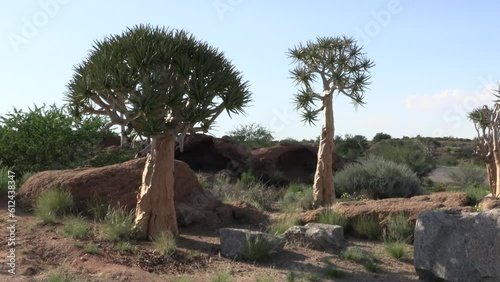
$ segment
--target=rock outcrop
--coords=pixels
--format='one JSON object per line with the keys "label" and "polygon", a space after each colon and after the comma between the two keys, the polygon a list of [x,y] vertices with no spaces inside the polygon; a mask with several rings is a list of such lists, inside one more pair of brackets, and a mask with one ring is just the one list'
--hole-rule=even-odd
{"label": "rock outcrop", "polygon": [[459,282],[500,281],[500,208],[490,211],[478,213],[467,213],[463,214],[440,211],[431,211],[421,214],[418,218],[416,223],[414,243],[414,263],[416,271],[420,278],[427,281],[454,281]]}
{"label": "rock outcrop", "polygon": [[288,243],[299,243],[307,247],[318,250],[330,252],[338,251],[345,247],[346,242],[344,238],[344,230],[342,226],[314,223],[309,223],[304,226],[293,226],[286,231],[282,236],[286,239]]}

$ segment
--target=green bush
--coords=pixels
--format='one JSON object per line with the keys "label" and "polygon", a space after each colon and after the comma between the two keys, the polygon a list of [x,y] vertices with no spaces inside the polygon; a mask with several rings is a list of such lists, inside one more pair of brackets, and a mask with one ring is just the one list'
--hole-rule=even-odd
{"label": "green bush", "polygon": [[337,225],[344,227],[344,231],[348,224],[348,219],[343,215],[330,209],[324,209],[320,214],[318,218],[318,223]]}
{"label": "green bush", "polygon": [[397,242],[386,242],[385,244],[385,248],[387,252],[392,257],[400,260],[406,258],[407,256],[406,244],[405,243]]}
{"label": "green bush", "polygon": [[337,172],[334,178],[337,196],[339,196],[345,193],[352,195],[364,194],[372,198],[378,199],[398,197],[410,197],[416,195],[421,194],[421,189],[420,182],[413,171],[407,166],[403,164],[399,164],[378,158],[372,157],[360,164],[357,163],[349,164],[341,171]]}
{"label": "green bush", "polygon": [[464,191],[468,195],[469,199],[469,205],[475,205],[479,203],[487,194],[491,193],[490,187],[482,185],[484,186],[471,187],[467,187]]}
{"label": "green bush", "polygon": [[279,204],[281,212],[290,213],[299,212],[305,210],[309,210],[312,208],[313,198],[313,193],[312,186],[304,184],[293,183],[288,186],[283,195],[279,200]]}
{"label": "green bush", "polygon": [[402,164],[406,164],[416,174],[419,179],[422,179],[430,175],[430,173],[436,168],[435,154],[430,145],[421,140],[402,139],[404,140],[389,139],[391,140],[384,140],[377,143],[377,146],[373,152],[373,154],[386,160]]}
{"label": "green bush", "polygon": [[391,139],[391,135],[381,132],[377,133],[372,139],[373,143],[381,142],[379,141]]}
{"label": "green bush", "polygon": [[248,125],[241,125],[237,128],[227,133],[234,141],[249,148],[270,147],[274,138],[271,131],[260,125],[253,123]]}
{"label": "green bush", "polygon": [[41,219],[45,222],[50,223],[54,223],[57,219],[60,216],[74,207],[74,202],[73,197],[69,191],[60,189],[50,189],[43,192],[37,197],[35,205],[35,214]]}
{"label": "green bush", "polygon": [[455,184],[463,188],[468,187],[478,187],[484,185],[487,175],[486,169],[484,167],[480,167],[472,164],[465,163],[458,166],[458,171],[454,171],[450,174],[450,178],[452,179]]}
{"label": "green bush", "polygon": [[96,255],[100,253],[100,250],[98,246],[93,242],[89,242],[85,247],[85,251],[90,254],[96,254]]}
{"label": "green bush", "polygon": [[109,209],[107,214],[105,218],[105,233],[108,239],[113,240],[126,239],[131,238],[134,224],[134,216],[133,211],[128,212],[121,208],[115,208],[113,209]]}
{"label": "green bush", "polygon": [[64,225],[63,231],[65,235],[70,236],[74,238],[80,238],[84,237],[88,235],[90,231],[84,218],[83,218],[79,216],[75,217],[76,216],[70,216],[65,218],[63,223]]}
{"label": "green bush", "polygon": [[387,223],[386,228],[384,232],[384,241],[389,242],[393,242],[408,243],[412,242],[415,227],[412,221],[410,221],[407,215],[403,213],[399,214],[391,215],[387,218]]}
{"label": "green bush", "polygon": [[87,202],[87,210],[94,219],[94,220],[99,221],[103,221],[108,213],[109,208],[108,204],[98,197],[93,197],[92,199]]}
{"label": "green bush", "polygon": [[458,163],[458,158],[454,155],[445,155],[440,157],[439,157],[436,162],[438,165],[447,166],[456,166]]}
{"label": "green bush", "polygon": [[300,224],[300,220],[291,216],[283,216],[272,221],[271,224],[268,228],[268,232],[271,234],[278,236],[282,234],[290,228],[290,227],[295,226]]}
{"label": "green bush", "polygon": [[368,149],[369,149],[369,145],[367,140],[365,136],[359,135],[353,136],[348,134],[343,138],[340,136],[335,136],[334,142],[335,144],[335,153],[343,157],[351,160],[355,160],[360,157],[365,156]]}
{"label": "green bush", "polygon": [[93,157],[87,160],[84,164],[93,167],[101,167],[125,162],[130,160],[134,158],[134,157],[137,152],[129,149],[120,148],[116,150],[104,150],[106,149],[101,150]]}
{"label": "green bush", "polygon": [[358,217],[353,221],[352,226],[354,232],[356,236],[363,238],[372,239],[379,239],[382,234],[378,220],[375,217],[363,215]]}
{"label": "green bush", "polygon": [[175,235],[174,235],[170,232],[165,232],[153,240],[154,245],[157,250],[164,256],[169,256],[173,253],[175,252],[177,245],[177,241]]}
{"label": "green bush", "polygon": [[250,171],[242,173],[239,180],[239,184],[241,185],[245,188],[251,187],[251,186],[256,184],[258,181],[258,180],[253,174],[251,170]]}
{"label": "green bush", "polygon": [[246,256],[245,258],[252,261],[256,261],[264,259],[269,257],[276,252],[276,246],[275,246],[263,236],[256,236],[252,238],[247,235],[246,242]]}
{"label": "green bush", "polygon": [[99,117],[89,117],[78,121],[71,117],[67,108],[59,108],[53,105],[47,108],[43,105],[42,107],[36,107],[26,112],[14,108],[14,112],[0,117],[0,162],[7,166],[12,167],[15,172],[20,175],[24,172],[71,168],[82,165],[85,160],[95,151],[103,137],[111,133],[103,130],[106,121]]}

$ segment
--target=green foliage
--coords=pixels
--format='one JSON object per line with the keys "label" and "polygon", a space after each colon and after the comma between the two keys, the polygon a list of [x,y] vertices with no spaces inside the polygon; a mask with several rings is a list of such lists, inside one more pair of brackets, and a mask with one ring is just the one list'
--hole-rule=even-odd
{"label": "green foliage", "polygon": [[348,224],[348,220],[345,216],[340,213],[336,212],[331,209],[324,209],[320,214],[318,218],[318,223],[337,225],[344,227],[344,229],[346,228]]}
{"label": "green foliage", "polygon": [[444,166],[455,166],[458,164],[458,160],[457,156],[453,155],[443,155],[437,159],[436,164]]}
{"label": "green foliage", "polygon": [[407,248],[405,243],[397,242],[385,242],[385,248],[388,254],[394,258],[401,260],[407,257]]}
{"label": "green foliage", "polygon": [[132,247],[129,242],[121,241],[119,241],[116,245],[116,249],[120,252],[125,252],[134,250],[132,248]]}
{"label": "green foliage", "polygon": [[90,232],[90,230],[84,218],[80,216],[70,216],[65,218],[63,223],[64,225],[63,231],[65,235],[75,238],[81,238],[87,236]]}
{"label": "green foliage", "polygon": [[128,149],[120,148],[116,150],[101,150],[98,154],[91,158],[86,161],[85,164],[92,167],[101,167],[125,162],[133,159],[136,153],[135,151]]}
{"label": "green foliage", "polygon": [[96,254],[96,255],[100,253],[100,249],[99,248],[95,243],[91,241],[92,242],[88,242],[88,243],[85,247],[84,251],[90,254]]}
{"label": "green foliage", "polygon": [[14,108],[13,112],[0,117],[0,162],[7,166],[12,167],[15,172],[20,175],[25,172],[72,168],[81,165],[97,148],[103,137],[109,133],[103,130],[105,120],[95,117],[90,117],[78,121],[71,117],[67,108],[59,108],[54,105],[38,107],[25,112]]}
{"label": "green foliage", "polygon": [[364,265],[366,270],[371,271],[369,272],[377,273],[381,271],[381,269],[379,265],[377,263],[373,262],[369,262]]}
{"label": "green foliage", "polygon": [[279,204],[281,212],[290,213],[299,212],[305,210],[310,210],[312,207],[313,199],[313,195],[312,186],[304,184],[292,183],[287,188],[283,196],[279,200]]}
{"label": "green foliage", "polygon": [[274,138],[271,131],[264,127],[258,124],[253,123],[246,125],[241,125],[233,130],[226,133],[234,140],[234,141],[249,148],[254,148],[267,147],[271,146]]}
{"label": "green foliage", "polygon": [[326,276],[330,278],[344,278],[346,275],[347,274],[343,271],[337,268],[333,267],[327,267],[325,271]]}
{"label": "green foliage", "polygon": [[487,177],[487,173],[484,167],[480,167],[469,163],[465,163],[458,166],[458,171],[454,171],[450,174],[450,178],[454,181],[455,184],[463,188],[468,187],[478,187],[484,184]]}
{"label": "green foliage", "polygon": [[74,207],[74,202],[73,197],[69,191],[61,189],[49,189],[39,194],[36,200],[35,205],[35,214],[41,219],[45,222],[50,223],[54,223],[57,219],[60,216]]}
{"label": "green foliage", "polygon": [[109,206],[107,203],[98,197],[95,197],[88,201],[87,205],[87,209],[89,213],[93,216],[94,220],[99,221],[100,221],[104,220],[107,214],[108,214]]}
{"label": "green foliage", "polygon": [[239,180],[239,184],[246,188],[250,187],[253,185],[257,184],[258,180],[253,174],[251,170],[250,171],[244,172],[241,175]]}
{"label": "green foliage", "polygon": [[369,148],[368,141],[365,136],[359,135],[352,136],[348,134],[343,138],[340,136],[336,136],[334,140],[335,144],[335,152],[341,156],[348,159],[355,160],[361,157],[366,155],[366,153]]}
{"label": "green foliage", "polygon": [[129,213],[122,208],[115,208],[109,209],[105,219],[105,233],[108,239],[112,240],[127,239],[131,237],[133,229],[135,216],[132,209]]}
{"label": "green foliage", "polygon": [[176,236],[169,232],[164,232],[166,233],[162,233],[159,237],[154,238],[153,242],[156,249],[164,256],[169,256],[173,253],[175,252],[177,245],[177,241]]}
{"label": "green foliage", "polygon": [[8,174],[9,168],[5,166],[0,166],[0,195],[2,196],[6,196],[8,193],[8,182],[12,180],[8,176]]}
{"label": "green foliage", "polygon": [[349,260],[359,263],[363,262],[366,259],[364,253],[358,248],[349,248],[343,252],[342,255],[343,258]]}
{"label": "green foliage", "polygon": [[318,274],[314,273],[307,273],[304,278],[308,281],[313,282],[317,282],[321,281],[321,279]]}
{"label": "green foliage", "polygon": [[[204,42],[198,40],[192,35],[185,31],[147,25],[136,25],[117,35],[108,36],[101,40],[96,40],[86,59],[75,68],[75,73],[68,86],[66,98],[75,116],[105,110],[114,112],[111,116],[114,123],[120,123],[118,116],[134,117],[126,121],[141,136],[156,136],[168,133],[179,133],[186,132],[195,125],[199,125],[200,130],[208,130],[219,115],[225,111],[229,114],[242,113],[251,100],[251,94],[248,88],[248,83],[243,81],[240,74],[222,52]],[[113,91],[114,95],[109,95],[111,89],[120,91]]]}
{"label": "green foliage", "polygon": [[399,164],[381,159],[372,157],[361,164],[355,163],[349,164],[341,171],[337,172],[334,178],[337,196],[345,193],[352,195],[356,195],[363,194],[372,198],[377,198],[410,197],[421,193],[420,181],[412,170],[404,164]]}
{"label": "green foliage", "polygon": [[251,185],[246,187],[239,182],[231,182],[229,178],[222,177],[214,180],[213,183],[206,184],[210,191],[225,203],[231,203],[231,202],[244,200],[260,209],[269,209],[274,203],[279,195],[276,190],[266,186],[258,181]]}
{"label": "green foliage", "polygon": [[278,236],[282,234],[290,228],[290,227],[295,226],[300,224],[300,220],[292,216],[283,216],[273,220],[268,228],[268,232],[271,234]]}
{"label": "green foliage", "polygon": [[264,259],[269,257],[273,254],[277,252],[276,247],[272,242],[268,240],[263,236],[258,235],[253,237],[247,236],[246,241],[246,254],[245,258],[252,261],[256,261]]}
{"label": "green foliage", "polygon": [[219,271],[218,269],[212,278],[211,277],[211,282],[229,282],[233,281],[231,274],[229,271],[224,271],[219,269]]}
{"label": "green foliage", "polygon": [[391,135],[381,132],[377,133],[372,139],[373,143],[377,143],[383,140],[388,140],[392,138]]}
{"label": "green foliage", "polygon": [[[333,95],[334,91],[342,88],[342,93],[351,99],[355,105],[364,104],[364,91],[369,83],[370,77],[369,70],[375,65],[372,61],[368,59],[362,51],[362,47],[358,46],[354,38],[343,36],[336,37],[325,37],[319,38],[315,41],[309,41],[305,45],[300,44],[289,50],[288,55],[296,65],[294,69],[290,71],[291,77],[299,88],[298,92],[293,99],[297,110],[302,110],[302,120],[311,124],[317,121],[318,114],[322,111],[316,107],[322,103],[321,102],[323,95],[326,94]],[[318,82],[322,85],[328,85],[328,88],[321,87],[321,89],[329,93],[315,93],[312,86],[314,82]],[[328,108],[333,105],[327,105]]]}
{"label": "green foliage", "polygon": [[295,272],[292,271],[288,272],[286,278],[286,282],[295,282],[297,278],[298,280],[298,276]]}
{"label": "green foliage", "polygon": [[174,282],[191,282],[193,281],[192,278],[186,277],[177,277],[179,278],[175,278],[171,281]]}
{"label": "green foliage", "polygon": [[475,205],[479,203],[487,194],[491,193],[490,187],[482,185],[484,186],[470,187],[468,187],[464,190],[467,195],[469,198],[469,205]]}
{"label": "green foliage", "polygon": [[411,243],[413,236],[415,227],[413,222],[409,220],[408,216],[402,212],[401,214],[391,215],[387,218],[387,222],[386,229],[384,233],[384,241],[389,242]]}
{"label": "green foliage", "polygon": [[353,230],[356,236],[358,236],[362,238],[373,239],[378,239],[380,238],[382,234],[380,228],[380,226],[378,220],[374,217],[373,216],[361,215],[354,220],[352,224]]}
{"label": "green foliage", "polygon": [[395,162],[401,164],[405,164],[413,170],[420,179],[427,177],[436,168],[435,156],[432,143],[431,145],[422,140],[407,139],[399,140],[391,139],[389,140],[380,141],[373,153],[375,155],[381,157],[386,160]]}

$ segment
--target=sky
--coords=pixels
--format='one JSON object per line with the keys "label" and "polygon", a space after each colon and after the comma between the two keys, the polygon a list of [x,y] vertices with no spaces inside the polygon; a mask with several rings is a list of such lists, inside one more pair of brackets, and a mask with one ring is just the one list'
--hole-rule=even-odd
{"label": "sky", "polygon": [[245,115],[229,117],[223,114],[210,134],[221,136],[241,125],[256,123],[272,131],[275,138],[311,139],[319,136],[322,120],[313,127],[302,122],[291,100],[297,89],[288,72],[295,66],[286,54],[290,48],[318,37],[347,35],[355,38],[366,54],[377,65],[371,69],[371,83],[366,91],[365,105],[356,109],[347,96],[339,95],[334,97],[335,135],[360,134],[370,139],[378,132],[387,133],[394,137],[413,136],[448,136],[470,138],[475,136],[474,126],[467,118],[467,112],[485,104],[491,105],[500,80],[500,2],[493,0],[476,1],[452,0],[435,1],[427,0],[368,0],[362,1],[318,0],[314,1],[212,0],[185,1],[152,0],[134,1],[130,0],[86,1],[67,0],[5,1],[0,13],[0,63],[4,67],[0,79],[0,116],[12,111],[13,107],[26,110],[34,105],[51,104],[63,105],[66,86],[73,74],[73,67],[85,59],[94,41],[103,39],[106,35],[117,34],[137,24],[147,24],[185,30],[222,51],[249,82],[253,100]]}

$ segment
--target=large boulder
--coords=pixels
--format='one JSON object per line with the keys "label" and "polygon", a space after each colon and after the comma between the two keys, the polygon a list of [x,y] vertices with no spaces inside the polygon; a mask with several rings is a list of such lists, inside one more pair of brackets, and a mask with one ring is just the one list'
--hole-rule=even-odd
{"label": "large boulder", "polygon": [[[222,228],[219,230],[220,240],[221,254],[232,259],[241,258],[253,259],[260,255],[264,255],[265,252],[270,255],[273,253],[281,251],[286,243],[284,239],[266,233],[244,229],[226,228]],[[250,246],[251,244],[262,253],[254,252]],[[263,249],[268,251],[261,250]]]}
{"label": "large boulder", "polygon": [[[32,206],[38,194],[48,189],[61,188],[69,190],[80,204],[80,208],[85,209],[85,205],[90,201],[97,199],[113,206],[119,206],[128,210],[135,209],[137,201],[137,195],[140,190],[141,180],[146,158],[140,158],[122,163],[98,168],[81,168],[66,170],[43,171],[30,177],[22,187],[19,194],[24,205]],[[181,226],[199,223],[215,228],[231,223],[228,214],[232,214],[232,206],[222,210],[227,216],[220,218],[217,208],[223,204],[209,191],[202,189],[196,175],[187,164],[181,161],[175,161],[174,175],[175,173],[174,194],[178,222]]]}
{"label": "large boulder", "polygon": [[431,211],[421,214],[418,218],[416,223],[414,243],[414,263],[416,271],[420,278],[429,281],[455,281],[459,282],[490,281],[500,281],[500,208],[490,211],[478,213],[467,213],[463,214],[440,211]]}
{"label": "large boulder", "polygon": [[[296,181],[304,183],[312,183],[316,168],[318,147],[305,145],[300,145],[285,144],[266,148],[256,149],[252,151],[252,155],[248,162],[248,168],[252,170],[255,175],[265,181],[274,184],[281,184],[276,182],[291,182]],[[333,171],[337,171],[343,168],[345,162],[342,158],[335,154],[333,156]]]}
{"label": "large boulder", "polygon": [[342,226],[333,225],[316,223],[309,223],[304,226],[291,226],[282,236],[286,239],[288,243],[299,243],[304,245],[313,249],[330,252],[335,252],[345,247],[346,242],[344,238],[344,230]]}

